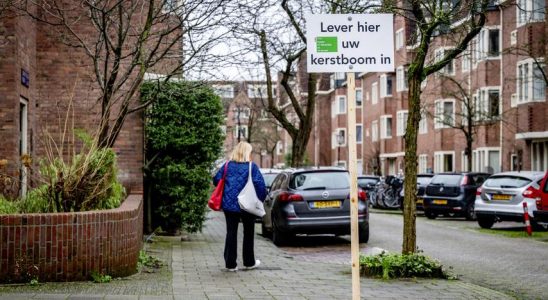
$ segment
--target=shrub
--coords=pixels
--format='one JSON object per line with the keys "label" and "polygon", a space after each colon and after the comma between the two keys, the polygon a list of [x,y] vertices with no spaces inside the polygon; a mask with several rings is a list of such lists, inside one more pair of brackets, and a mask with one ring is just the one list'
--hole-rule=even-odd
{"label": "shrub", "polygon": [[224,140],[221,129],[224,118],[220,99],[207,85],[185,82],[171,82],[161,84],[150,82],[144,84],[141,89],[142,101],[153,101],[146,113],[146,124],[145,129],[146,141],[145,186],[154,214],[153,228],[160,226],[165,230],[173,232],[181,228],[189,232],[200,231],[205,217],[206,205],[211,184],[211,169],[215,160],[219,158]]}
{"label": "shrub", "polygon": [[452,276],[445,271],[439,262],[423,255],[419,253],[407,254],[392,253],[388,254],[383,251],[382,253],[372,256],[360,256],[360,267],[362,275],[371,276],[378,276],[384,279],[396,278],[415,277],[440,278],[451,278]]}
{"label": "shrub", "polygon": [[19,212],[24,213],[39,213],[46,212],[50,211],[49,206],[47,195],[48,185],[43,185],[39,187],[29,191],[24,199],[20,201],[19,206]]}
{"label": "shrub", "polygon": [[18,212],[19,210],[17,203],[18,202],[11,201],[1,195],[0,196],[0,214],[13,214]]}

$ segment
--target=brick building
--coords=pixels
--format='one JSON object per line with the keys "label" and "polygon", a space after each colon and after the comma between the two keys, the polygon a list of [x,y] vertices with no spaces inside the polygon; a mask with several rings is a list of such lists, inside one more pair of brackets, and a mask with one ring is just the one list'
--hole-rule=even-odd
{"label": "brick building", "polygon": [[[48,150],[47,141],[55,141],[60,154],[66,156],[72,152],[72,147],[78,147],[71,129],[83,129],[92,135],[98,127],[101,113],[100,91],[92,59],[86,55],[83,48],[70,46],[70,40],[59,28],[45,24],[13,10],[6,10],[0,18],[0,141],[0,160],[7,160],[7,173],[15,178],[19,177],[23,182],[22,189],[17,188],[13,193],[24,192],[30,177],[25,176],[20,161],[21,155],[28,154],[33,158],[35,171],[38,166],[38,160],[45,158]],[[114,147],[118,157],[119,178],[129,192],[142,191],[143,171],[143,121],[141,112],[128,114]],[[82,18],[79,23],[72,24],[75,31],[86,43],[98,40],[98,33],[89,19]],[[157,76],[166,68],[173,68],[176,64],[161,61],[151,69]],[[169,53],[172,60],[182,50],[179,42]],[[122,90],[128,90],[135,71],[122,86]],[[40,15],[37,8],[31,4],[28,8],[32,14]],[[123,60],[120,73],[130,64]],[[165,30],[167,25],[156,24],[158,30]],[[81,15],[76,9],[66,13]],[[112,116],[118,111],[115,105]],[[124,51],[130,51],[129,46],[125,46]],[[130,101],[137,101],[137,96]]]}
{"label": "brick building", "polygon": [[[494,172],[514,170],[548,170],[548,104],[546,100],[546,66],[545,62],[548,32],[545,11],[546,1],[530,0],[518,0],[518,5],[513,1],[505,1],[489,6],[486,24],[480,33],[469,45],[464,53],[439,72],[428,77],[422,85],[422,103],[423,116],[419,127],[418,144],[418,172],[443,172],[467,170],[466,141],[463,131],[456,128],[470,120],[473,125],[472,170]],[[409,19],[396,15],[394,20],[395,52],[395,73],[356,73],[356,104],[358,173],[369,173],[396,174],[402,171],[405,150],[404,137],[408,111],[406,72],[415,48],[414,43],[416,29]],[[318,84],[317,101],[318,122],[314,132],[322,132],[311,137],[308,155],[319,157],[317,164],[346,166],[348,158],[346,134],[346,79],[344,73],[334,73],[327,82],[324,77]],[[453,45],[446,36],[441,35],[434,40],[429,59],[434,60]],[[467,109],[466,102],[471,108]]]}

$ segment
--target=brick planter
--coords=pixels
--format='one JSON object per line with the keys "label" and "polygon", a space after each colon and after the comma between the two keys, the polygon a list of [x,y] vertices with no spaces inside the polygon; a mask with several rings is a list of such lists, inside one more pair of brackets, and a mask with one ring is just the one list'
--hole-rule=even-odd
{"label": "brick planter", "polygon": [[136,272],[137,261],[142,241],[142,224],[143,218],[142,195],[128,195],[128,197],[119,208],[110,210],[68,213],[5,215],[0,215],[0,282],[25,282],[35,275],[42,281],[66,281],[85,280],[89,279],[92,272],[96,272],[116,276],[127,276]]}

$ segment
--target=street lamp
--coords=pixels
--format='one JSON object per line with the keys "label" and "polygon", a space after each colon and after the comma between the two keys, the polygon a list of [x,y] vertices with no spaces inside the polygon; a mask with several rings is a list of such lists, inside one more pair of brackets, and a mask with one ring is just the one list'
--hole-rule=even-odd
{"label": "street lamp", "polygon": [[340,156],[340,149],[343,144],[344,144],[345,138],[343,132],[344,131],[339,131],[339,132],[336,137],[337,137],[338,148],[337,155],[337,165],[339,164]]}

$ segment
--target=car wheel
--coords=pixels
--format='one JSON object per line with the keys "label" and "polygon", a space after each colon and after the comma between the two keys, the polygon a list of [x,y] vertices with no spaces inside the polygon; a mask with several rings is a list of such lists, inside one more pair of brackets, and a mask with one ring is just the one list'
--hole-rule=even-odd
{"label": "car wheel", "polygon": [[278,227],[275,222],[273,222],[272,239],[273,243],[277,246],[282,246],[287,245],[291,236],[287,233],[281,231]]}
{"label": "car wheel", "polygon": [[477,221],[480,227],[486,229],[490,229],[493,225],[495,222],[495,218],[490,216],[477,216]]}
{"label": "car wheel", "polygon": [[262,236],[266,238],[270,238],[272,234],[270,231],[268,231],[264,223],[264,219],[263,222],[261,224],[261,232]]}
{"label": "car wheel", "polygon": [[365,223],[360,224],[359,227],[359,243],[367,243],[369,239],[369,228],[368,224],[364,222]]}
{"label": "car wheel", "polygon": [[428,210],[425,210],[424,212],[425,216],[429,219],[436,219],[437,215],[438,217],[437,213],[432,212]]}
{"label": "car wheel", "polygon": [[465,216],[466,220],[476,220],[476,216],[474,208],[474,203],[470,203],[466,208],[465,212]]}

